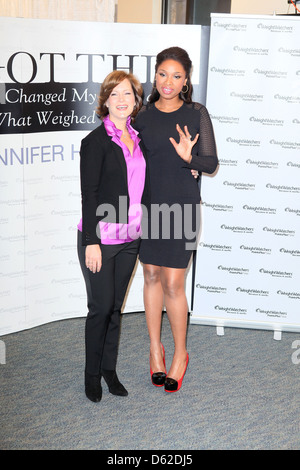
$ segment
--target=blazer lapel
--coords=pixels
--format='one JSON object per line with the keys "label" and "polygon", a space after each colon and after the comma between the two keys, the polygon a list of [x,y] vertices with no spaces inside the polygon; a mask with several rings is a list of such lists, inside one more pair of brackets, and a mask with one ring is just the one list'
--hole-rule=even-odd
{"label": "blazer lapel", "polygon": [[[103,136],[103,138],[105,138],[111,147],[116,158],[120,165],[121,169],[121,170],[126,181],[127,183],[127,167],[124,155],[122,150],[120,146],[114,142],[113,143],[112,137],[108,136],[108,135],[105,129],[105,126],[103,124],[101,125]],[[140,139],[139,146],[141,150],[146,161],[146,167],[147,165],[147,155],[145,147],[141,137],[139,137]]]}
{"label": "blazer lapel", "polygon": [[119,163],[120,164],[121,170],[126,181],[127,183],[127,167],[122,149],[119,145],[112,141],[112,137],[108,136],[107,132],[106,132],[104,124],[101,125],[101,126],[103,137],[111,148],[112,149],[112,153],[114,154],[116,159]]}
{"label": "blazer lapel", "polygon": [[145,159],[146,161],[147,159],[146,149],[142,140],[141,141],[141,137],[138,138],[140,139],[139,146],[142,152]]}
{"label": "blazer lapel", "polygon": [[124,177],[126,180],[127,182],[127,167],[124,155],[122,150],[120,146],[111,140],[111,144],[113,148],[114,153],[121,167]]}

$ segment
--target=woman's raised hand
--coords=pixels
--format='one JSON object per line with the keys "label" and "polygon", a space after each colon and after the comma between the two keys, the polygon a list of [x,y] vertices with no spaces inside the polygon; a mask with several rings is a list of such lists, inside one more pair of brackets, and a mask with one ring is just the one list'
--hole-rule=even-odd
{"label": "woman's raised hand", "polygon": [[187,126],[184,126],[184,133],[182,130],[178,124],[177,123],[176,128],[179,134],[180,140],[179,138],[179,143],[176,142],[174,138],[170,137],[170,140],[179,156],[185,161],[185,162],[190,163],[192,158],[191,152],[193,147],[197,141],[199,136],[197,133],[195,137],[192,141],[192,137],[189,132]]}

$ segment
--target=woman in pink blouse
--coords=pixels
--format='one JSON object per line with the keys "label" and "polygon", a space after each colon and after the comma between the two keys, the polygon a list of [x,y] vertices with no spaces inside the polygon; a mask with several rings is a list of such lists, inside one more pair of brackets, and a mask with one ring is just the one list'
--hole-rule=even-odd
{"label": "woman in pink blouse", "polygon": [[134,76],[123,71],[114,71],[106,77],[101,86],[97,113],[103,123],[84,138],[81,145],[80,158],[81,191],[82,199],[82,218],[78,226],[78,255],[86,286],[88,310],[85,332],[86,358],[85,371],[85,392],[87,397],[94,402],[99,402],[102,396],[101,377],[103,376],[112,394],[122,396],[129,394],[118,378],[116,370],[120,324],[120,312],[136,261],[140,243],[141,231],[142,205],[148,208],[150,201],[148,175],[144,149],[137,133],[131,125],[131,118],[135,117],[142,104],[142,86]]}

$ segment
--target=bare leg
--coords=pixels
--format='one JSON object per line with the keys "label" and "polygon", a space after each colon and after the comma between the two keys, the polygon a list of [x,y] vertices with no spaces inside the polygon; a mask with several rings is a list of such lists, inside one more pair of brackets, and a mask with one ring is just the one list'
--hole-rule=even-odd
{"label": "bare leg", "polygon": [[167,313],[170,323],[175,346],[173,359],[170,370],[168,372],[168,376],[176,380],[180,379],[184,372],[186,364],[187,353],[186,346],[187,320],[188,306],[185,291],[185,269],[167,268],[162,266],[161,271],[161,281],[165,299],[165,304]]}
{"label": "bare leg", "polygon": [[144,300],[146,319],[150,340],[150,365],[153,372],[165,372],[165,370],[161,346],[161,328],[163,304],[163,292],[160,277],[161,268],[158,266],[144,264]]}

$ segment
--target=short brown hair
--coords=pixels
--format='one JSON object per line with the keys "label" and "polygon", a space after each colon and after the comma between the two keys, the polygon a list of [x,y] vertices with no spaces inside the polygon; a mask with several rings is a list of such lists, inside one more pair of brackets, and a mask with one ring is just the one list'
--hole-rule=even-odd
{"label": "short brown hair", "polygon": [[132,74],[121,70],[110,72],[104,80],[100,88],[100,94],[98,98],[98,106],[96,112],[100,119],[102,119],[110,113],[105,103],[109,97],[113,89],[123,81],[123,80],[128,79],[130,82],[134,93],[135,99],[135,106],[133,111],[130,117],[135,117],[139,111],[141,107],[143,102],[142,97],[143,93],[143,89],[141,84],[137,78]]}

